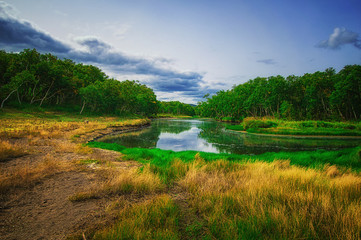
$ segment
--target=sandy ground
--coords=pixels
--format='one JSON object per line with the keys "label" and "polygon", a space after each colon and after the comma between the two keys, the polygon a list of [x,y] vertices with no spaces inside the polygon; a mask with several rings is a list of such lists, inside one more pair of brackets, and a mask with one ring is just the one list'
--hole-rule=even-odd
{"label": "sandy ground", "polygon": [[64,239],[73,234],[81,235],[89,229],[93,229],[102,226],[111,220],[105,213],[106,206],[113,200],[108,198],[93,199],[85,201],[75,202],[70,201],[68,198],[78,192],[86,191],[92,185],[98,183],[99,179],[95,171],[91,166],[78,165],[74,162],[84,159],[99,159],[116,163],[116,167],[123,168],[135,168],[139,167],[139,163],[130,161],[121,161],[121,154],[116,152],[98,149],[94,149],[92,153],[85,154],[69,151],[60,151],[56,148],[61,144],[71,144],[69,139],[64,138],[56,139],[41,139],[36,145],[32,146],[27,145],[27,139],[11,139],[11,141],[24,145],[28,150],[27,155],[0,162],[0,169],[2,173],[10,172],[17,168],[24,166],[32,167],[39,162],[46,156],[50,157],[60,163],[69,163],[69,169],[65,168],[35,182],[14,188],[0,194],[0,239]]}

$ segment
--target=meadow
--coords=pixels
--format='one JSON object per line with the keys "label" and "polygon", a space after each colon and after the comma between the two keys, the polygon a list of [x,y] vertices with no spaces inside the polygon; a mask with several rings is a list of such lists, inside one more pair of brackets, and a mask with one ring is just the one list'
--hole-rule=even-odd
{"label": "meadow", "polygon": [[[158,192],[163,196],[154,203],[157,209],[148,209],[141,213],[138,212],[144,205],[132,205],[129,218],[125,218],[126,214],[122,210],[120,219],[114,226],[96,233],[95,239],[174,239],[191,238],[198,239],[359,239],[361,230],[360,220],[361,182],[360,170],[361,164],[361,148],[346,149],[338,151],[327,151],[284,153],[268,153],[255,156],[203,153],[190,151],[178,152],[156,149],[129,149],[115,144],[92,142],[87,146],[104,148],[123,152],[125,160],[137,160],[143,164],[138,173],[137,178],[149,176],[153,179],[142,189],[156,189],[153,185],[156,181]],[[188,215],[192,216],[185,227],[178,223],[184,216],[184,212],[169,195],[175,188],[181,188],[188,204]],[[139,183],[135,182],[123,181],[118,188],[139,192]],[[163,217],[168,214],[169,220]],[[178,222],[173,218],[179,218]],[[146,227],[142,226],[146,222]]]}

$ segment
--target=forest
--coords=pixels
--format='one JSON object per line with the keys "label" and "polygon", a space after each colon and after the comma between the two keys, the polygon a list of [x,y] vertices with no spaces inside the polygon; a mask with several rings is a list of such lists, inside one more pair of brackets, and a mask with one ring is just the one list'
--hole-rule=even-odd
{"label": "forest", "polygon": [[174,101],[166,102],[163,101],[159,103],[159,108],[158,113],[162,114],[162,113],[166,114],[170,114],[176,116],[183,115],[190,116],[194,116],[195,114],[195,107],[189,104],[186,104],[178,101]]}
{"label": "forest", "polygon": [[292,75],[285,78],[279,75],[266,78],[258,77],[245,83],[234,86],[231,90],[221,91],[210,97],[206,95],[206,101],[199,103],[196,109],[196,114],[203,117],[212,117],[220,120],[239,121],[246,117],[256,117],[271,116],[291,120],[349,120],[353,121],[361,119],[361,65],[348,65],[337,73],[334,68],[329,68],[322,72],[308,73],[301,76],[296,76]]}
{"label": "forest", "polygon": [[101,113],[119,115],[123,115],[136,114],[142,116],[151,116],[157,113],[158,103],[155,95],[152,89],[135,81],[120,81],[110,78],[100,69],[94,66],[76,63],[71,60],[67,59],[62,60],[51,54],[41,54],[34,49],[26,49],[19,53],[7,53],[4,51],[0,51],[0,83],[1,109],[8,103],[15,102],[18,104],[26,104],[42,106],[46,105],[65,106],[69,109],[79,109],[80,113],[84,111],[95,113]]}
{"label": "forest", "polygon": [[120,116],[133,115],[152,117],[161,114],[182,115],[208,117],[228,121],[241,121],[246,117],[261,117],[268,116],[290,120],[316,120],[357,121],[361,119],[361,65],[348,65],[337,73],[334,68],[329,68],[322,72],[307,73],[302,76],[291,75],[286,78],[282,76],[260,77],[250,80],[243,84],[235,85],[232,89],[219,91],[213,96],[206,95],[204,101],[194,106],[177,101],[165,102],[158,101],[152,89],[136,81],[119,81],[109,77],[100,69],[94,66],[76,63],[69,59],[62,60],[51,54],[42,54],[33,49],[26,49],[19,53],[9,53],[0,50],[0,96],[1,108],[11,103],[44,106],[64,106],[83,112],[111,114]]}

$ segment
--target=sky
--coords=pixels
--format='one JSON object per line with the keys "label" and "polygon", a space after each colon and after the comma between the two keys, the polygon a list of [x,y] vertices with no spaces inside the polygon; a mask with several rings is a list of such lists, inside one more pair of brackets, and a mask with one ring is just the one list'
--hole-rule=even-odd
{"label": "sky", "polygon": [[321,71],[331,67],[339,71],[346,65],[361,64],[361,1],[356,0],[188,0],[34,0],[0,0],[0,49],[10,52],[19,52],[26,48],[34,48],[43,53],[51,53],[61,58],[68,58],[78,62],[95,65],[103,70],[107,75],[120,81],[127,80],[137,80],[153,89],[160,101],[178,101],[194,104],[203,100],[203,96],[208,93],[213,94],[221,90],[226,90],[256,77],[300,75]]}

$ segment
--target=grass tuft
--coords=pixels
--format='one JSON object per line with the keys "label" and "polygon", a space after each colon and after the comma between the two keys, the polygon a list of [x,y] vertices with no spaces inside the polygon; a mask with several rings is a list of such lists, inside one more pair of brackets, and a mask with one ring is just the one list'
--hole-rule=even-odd
{"label": "grass tuft", "polygon": [[24,149],[16,144],[13,144],[8,141],[4,140],[0,140],[0,162],[2,161],[9,160],[7,159],[18,157],[24,155],[26,152],[23,150]]}
{"label": "grass tuft", "polygon": [[119,218],[115,224],[109,228],[99,231],[95,234],[93,239],[99,240],[104,239],[110,240],[115,239],[179,239],[179,235],[177,225],[178,221],[179,211],[177,207],[168,195],[161,195],[149,200],[141,203],[130,205],[132,204],[125,205],[120,211]]}

